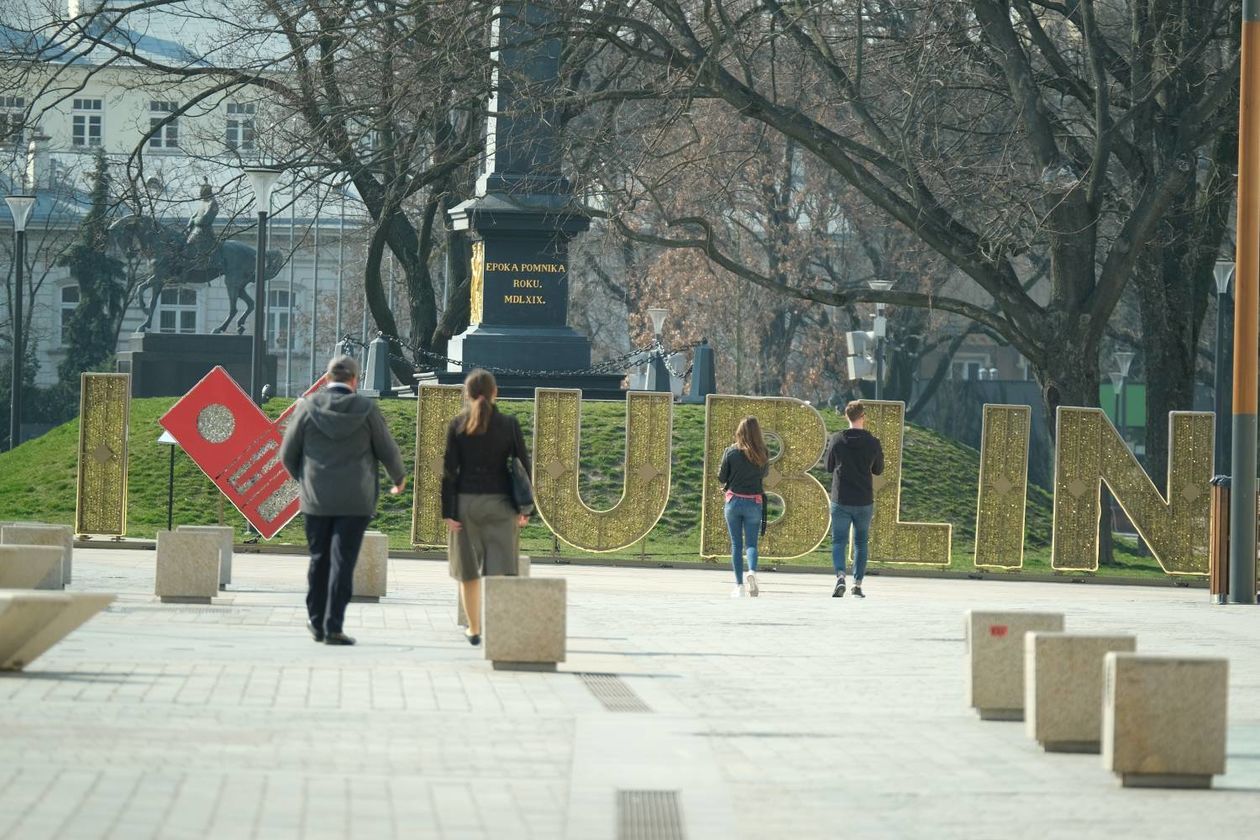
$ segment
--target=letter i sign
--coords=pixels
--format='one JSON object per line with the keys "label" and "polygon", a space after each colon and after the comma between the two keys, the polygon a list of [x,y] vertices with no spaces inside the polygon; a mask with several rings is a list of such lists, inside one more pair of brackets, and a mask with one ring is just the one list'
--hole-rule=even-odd
{"label": "letter i sign", "polygon": [[[291,406],[273,423],[221,366],[217,366],[159,419],[159,424],[174,437],[182,448],[264,538],[271,539],[298,513],[298,485],[287,474],[280,460],[279,451],[286,423],[297,403]],[[303,394],[310,394],[325,383],[322,377]]]}

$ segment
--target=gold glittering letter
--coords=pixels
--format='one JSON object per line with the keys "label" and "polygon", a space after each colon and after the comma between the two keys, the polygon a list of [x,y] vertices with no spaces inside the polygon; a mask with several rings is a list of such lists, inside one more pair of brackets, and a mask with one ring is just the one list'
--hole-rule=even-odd
{"label": "gold glittering letter", "polygon": [[974,565],[980,567],[1022,568],[1023,560],[1031,407],[1024,405],[986,405],[984,407],[980,459]]}
{"label": "gold glittering letter", "polygon": [[1059,407],[1057,417],[1052,562],[1054,569],[1096,570],[1098,566],[1098,534],[1101,482],[1105,482],[1166,573],[1202,575],[1208,573],[1210,491],[1213,450],[1213,414],[1205,412],[1171,412],[1169,417],[1168,498],[1163,498],[1103,412],[1096,408]]}
{"label": "gold glittering letter", "polygon": [[416,473],[413,486],[413,513],[411,543],[418,546],[445,546],[447,542],[447,530],[442,516],[441,503],[441,485],[447,426],[462,408],[462,386],[422,385],[418,390],[416,436]]}
{"label": "gold glittering letter", "polygon": [[579,471],[581,390],[539,388],[535,390],[534,457],[535,504],[542,519],[561,540],[580,549],[601,553],[626,548],[646,536],[660,519],[668,501],[670,485],[672,423],[672,395],[633,391],[627,394],[623,493],[616,506],[599,512],[584,504],[579,491]]}
{"label": "gold glittering letter", "polygon": [[485,242],[480,240],[472,243],[471,254],[470,299],[470,324],[476,325],[480,323],[483,317],[485,246]]}
{"label": "gold glittering letter", "polygon": [[756,416],[766,437],[778,443],[779,453],[772,461],[765,483],[766,492],[782,499],[784,510],[778,519],[770,523],[759,545],[759,555],[764,558],[789,559],[810,553],[826,538],[829,525],[829,507],[827,491],[808,471],[817,464],[827,440],[826,428],[819,413],[809,404],[790,398],[709,395],[706,402],[706,413],[701,534],[701,554],[706,557],[729,556],[730,542],[724,515],[724,492],[717,478],[723,451],[732,443],[739,420],[748,415]]}
{"label": "gold glittering letter", "polygon": [[75,532],[80,534],[123,535],[126,531],[128,456],[128,430],[130,399],[130,378],[128,374],[100,373],[83,373],[81,377],[80,418]]}
{"label": "gold glittering letter", "polygon": [[885,462],[883,475],[875,477],[875,508],[870,539],[870,560],[885,563],[948,566],[950,562],[952,525],[939,523],[900,522],[900,498],[903,452],[904,406],[902,402],[863,400],[866,410],[866,429],[881,440]]}

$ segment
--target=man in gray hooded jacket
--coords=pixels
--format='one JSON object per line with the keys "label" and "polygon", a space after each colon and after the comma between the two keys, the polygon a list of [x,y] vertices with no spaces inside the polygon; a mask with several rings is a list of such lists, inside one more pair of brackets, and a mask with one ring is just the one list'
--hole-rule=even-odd
{"label": "man in gray hooded jacket", "polygon": [[300,501],[310,553],[307,602],[310,632],[316,641],[332,645],[354,645],[354,640],[343,632],[344,613],[352,594],[353,573],[366,528],[376,509],[379,486],[378,462],[384,464],[393,485],[391,494],[401,494],[405,484],[405,470],[400,451],[391,436],[376,401],[355,393],[359,376],[359,364],[348,355],[332,358],[327,369],[328,385],[300,401],[289,422],[280,451],[285,469],[299,483]]}

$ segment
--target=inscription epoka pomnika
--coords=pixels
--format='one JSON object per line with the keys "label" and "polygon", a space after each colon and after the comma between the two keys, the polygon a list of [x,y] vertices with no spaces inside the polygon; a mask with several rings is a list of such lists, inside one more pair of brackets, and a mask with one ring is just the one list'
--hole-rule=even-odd
{"label": "inscription epoka pomnika", "polygon": [[[515,277],[511,282],[512,293],[503,294],[503,303],[514,305],[545,305],[547,301],[543,292],[544,286],[543,279],[534,277]],[[566,268],[563,264],[549,263],[487,262],[485,268],[488,273],[555,274],[565,274]],[[528,293],[532,290],[537,290],[533,293]]]}

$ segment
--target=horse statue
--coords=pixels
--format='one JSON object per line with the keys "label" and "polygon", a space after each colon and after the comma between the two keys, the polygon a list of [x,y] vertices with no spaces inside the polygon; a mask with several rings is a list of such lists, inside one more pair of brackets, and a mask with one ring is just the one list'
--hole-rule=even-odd
{"label": "horse statue", "polygon": [[[255,307],[255,302],[245,290],[254,281],[257,252],[254,247],[232,240],[195,242],[194,238],[173,225],[164,224],[150,217],[131,215],[118,220],[110,226],[111,237],[125,252],[138,253],[150,261],[153,273],[139,285],[137,294],[146,318],[136,332],[146,332],[150,328],[161,292],[167,284],[208,284],[220,276],[224,278],[230,301],[230,309],[226,318],[212,333],[219,334],[224,332],[236,314],[239,300],[244,300],[245,308],[237,323],[237,334],[243,334],[248,317]],[[266,257],[266,280],[277,276],[285,262],[284,254],[277,250],[268,250]],[[151,293],[146,304],[146,290]]]}

